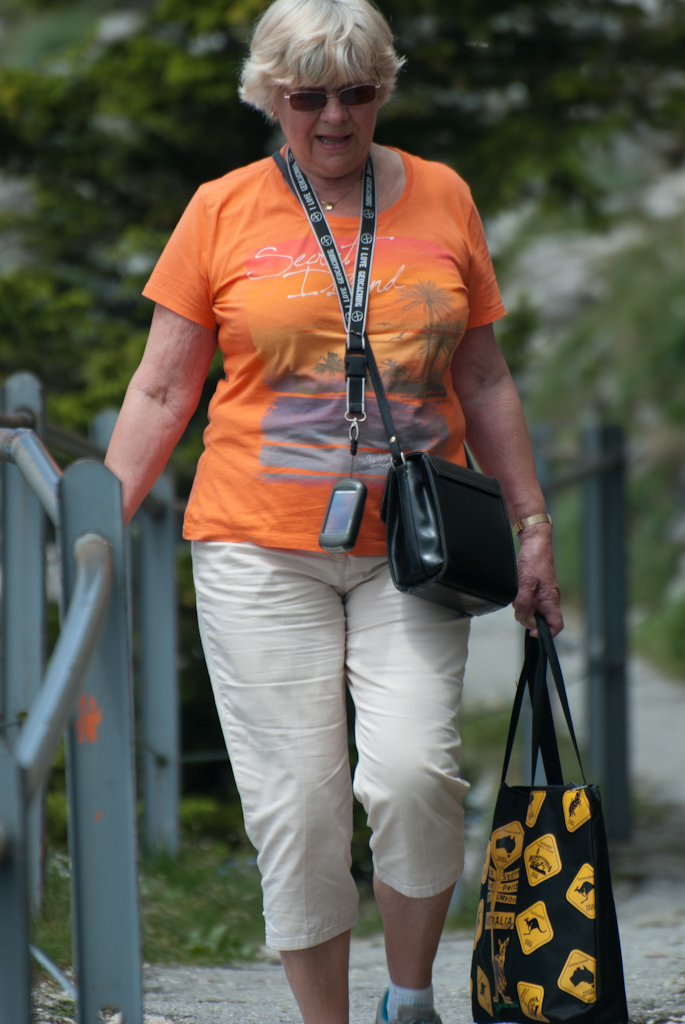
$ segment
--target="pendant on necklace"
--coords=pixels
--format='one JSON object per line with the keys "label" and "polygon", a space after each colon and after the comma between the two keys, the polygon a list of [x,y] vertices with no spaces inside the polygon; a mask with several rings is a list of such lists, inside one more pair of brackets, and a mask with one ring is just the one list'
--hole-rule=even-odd
{"label": "pendant on necklace", "polygon": [[332,210],[334,206],[334,204],[329,203],[325,203],[324,206],[324,208],[328,211]]}

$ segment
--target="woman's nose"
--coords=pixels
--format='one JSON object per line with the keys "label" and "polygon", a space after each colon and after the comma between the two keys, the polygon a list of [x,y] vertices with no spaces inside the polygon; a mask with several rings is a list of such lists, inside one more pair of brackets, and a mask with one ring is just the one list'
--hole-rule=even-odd
{"label": "woman's nose", "polygon": [[321,119],[331,124],[337,124],[349,119],[349,113],[345,105],[341,103],[338,96],[330,96],[324,109],[321,113]]}

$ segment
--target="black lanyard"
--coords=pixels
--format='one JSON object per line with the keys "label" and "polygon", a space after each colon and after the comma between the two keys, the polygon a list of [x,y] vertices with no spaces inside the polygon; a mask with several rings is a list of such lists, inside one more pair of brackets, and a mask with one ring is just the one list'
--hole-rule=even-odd
{"label": "black lanyard", "polygon": [[376,192],[372,158],[369,153],[363,176],[359,239],[353,280],[350,288],[339,251],[315,192],[289,149],[288,154],[288,168],[294,191],[301,203],[327,264],[337,291],[346,335],[346,354],[345,363],[347,404],[345,417],[350,423],[351,452],[355,455],[359,436],[359,423],[366,419],[365,402],[365,385],[367,369],[367,359],[365,351],[365,330],[371,270],[376,230]]}

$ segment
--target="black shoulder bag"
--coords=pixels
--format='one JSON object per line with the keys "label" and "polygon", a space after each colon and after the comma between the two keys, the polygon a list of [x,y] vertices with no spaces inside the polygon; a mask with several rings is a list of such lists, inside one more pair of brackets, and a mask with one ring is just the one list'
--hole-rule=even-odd
{"label": "black shoulder bag", "polygon": [[278,152],[273,156],[285,180],[300,201],[336,285],[347,336],[346,369],[351,448],[354,456],[359,435],[359,425],[366,417],[364,406],[364,381],[369,371],[390,448],[391,460],[381,510],[381,519],[385,522],[388,559],[393,581],[398,589],[470,616],[485,614],[510,604],[516,596],[518,585],[513,538],[499,481],[425,452],[403,453],[365,326],[368,289],[375,233],[376,201],[372,159],[369,155],[363,183],[359,249],[352,295],[342,269],[343,263],[316,194],[289,150],[287,163]]}
{"label": "black shoulder bag", "polygon": [[[549,627],[543,616],[536,615],[539,641],[526,634],[526,653],[512,712],[501,781],[482,876],[471,975],[473,1020],[479,1024],[540,1021],[550,1024],[627,1024],[628,1018],[620,947],[599,789],[586,783],[570,714],[564,683]],[[533,709],[531,785],[508,787],[506,778],[526,685],[529,689]],[[577,758],[583,784],[564,784],[546,677],[549,663]],[[547,786],[534,785],[538,750],[543,757]]]}

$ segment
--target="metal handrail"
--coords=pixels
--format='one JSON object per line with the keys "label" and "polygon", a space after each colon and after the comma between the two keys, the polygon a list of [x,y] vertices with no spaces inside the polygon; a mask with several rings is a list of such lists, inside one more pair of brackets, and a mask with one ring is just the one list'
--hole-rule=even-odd
{"label": "metal handrail", "polygon": [[[53,523],[59,526],[58,495],[58,481],[62,471],[50,455],[45,444],[32,429],[21,425],[33,420],[27,413],[0,414],[0,458],[15,464],[20,470]],[[75,457],[89,457],[104,461],[106,452],[98,446],[64,428],[51,424],[45,424],[45,441],[49,445]],[[147,494],[141,502],[141,507],[155,518],[161,518],[167,510],[164,502],[152,494]]]}
{"label": "metal handrail", "polygon": [[18,468],[35,494],[47,514],[55,525],[59,526],[59,507],[58,488],[61,471],[37,435],[30,429],[21,428],[17,429],[0,429],[0,458],[12,463]]}
{"label": "metal handrail", "polygon": [[589,478],[599,473],[606,472],[622,468],[625,464],[625,459],[617,455],[606,458],[600,458],[592,459],[561,475],[552,479],[549,485],[549,490],[555,492],[584,481]]}
{"label": "metal handrail", "polygon": [[106,455],[106,451],[86,438],[68,429],[52,423],[46,423],[43,432],[45,443],[50,447],[54,448],[63,453],[77,457],[89,457],[104,461]]}
{"label": "metal handrail", "polygon": [[24,770],[26,798],[29,802],[39,789],[48,773],[76,694],[88,668],[106,618],[113,582],[112,559],[107,541],[98,534],[90,533],[79,537],[74,545],[76,572],[73,596],[45,676],[44,682],[23,727],[14,752],[17,761]]}

